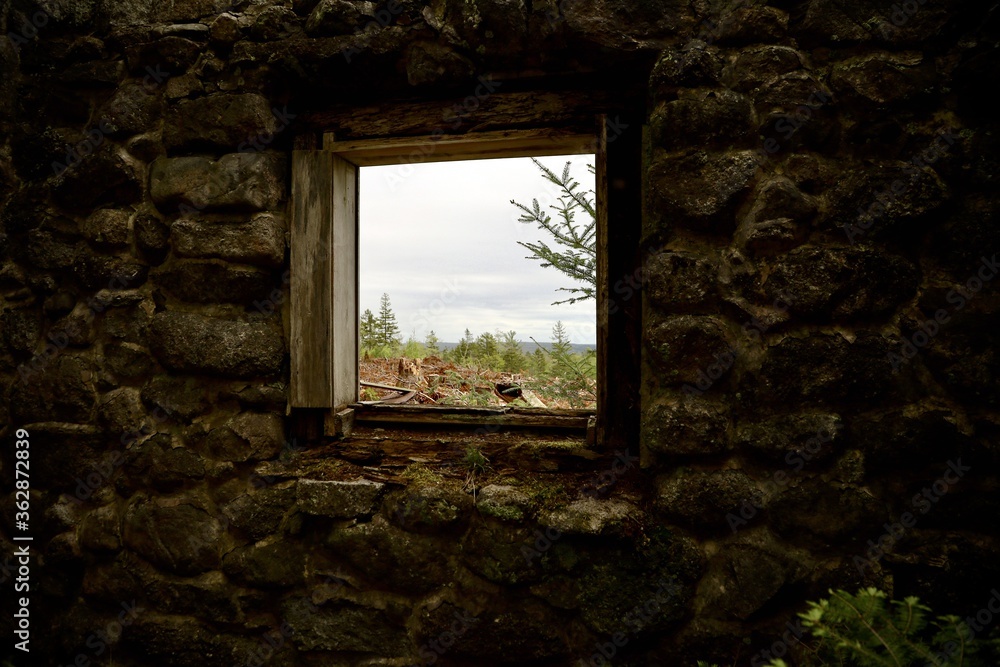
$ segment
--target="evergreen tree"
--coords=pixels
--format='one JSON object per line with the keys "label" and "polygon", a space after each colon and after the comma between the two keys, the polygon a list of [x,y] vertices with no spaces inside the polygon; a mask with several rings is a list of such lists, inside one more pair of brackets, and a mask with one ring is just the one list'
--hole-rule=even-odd
{"label": "evergreen tree", "polygon": [[[566,164],[560,176],[537,160],[533,158],[533,162],[542,171],[544,179],[560,187],[562,193],[559,197],[559,203],[550,207],[558,213],[554,221],[549,214],[541,210],[538,200],[534,199],[531,207],[510,200],[522,213],[518,221],[527,224],[535,223],[538,228],[547,232],[554,239],[556,246],[551,248],[544,242],[517,242],[532,253],[527,258],[539,261],[543,267],[551,266],[582,286],[558,289],[571,293],[571,298],[554,303],[572,303],[596,297],[596,211],[593,191],[580,191],[580,185],[570,174],[570,161]],[[577,211],[582,211],[588,219],[582,223],[575,222]],[[594,173],[594,166],[588,165],[589,172]]]}
{"label": "evergreen tree", "polygon": [[499,351],[498,343],[496,338],[492,333],[484,332],[476,338],[473,348],[473,356],[477,359],[481,360],[498,355]]}
{"label": "evergreen tree", "polygon": [[392,310],[388,293],[383,293],[380,300],[380,311],[376,323],[376,341],[377,345],[389,348],[396,348],[402,341],[399,329],[394,312]]}
{"label": "evergreen tree", "polygon": [[425,345],[429,355],[440,356],[441,352],[439,345],[439,340],[434,331],[432,329],[425,338]]}
{"label": "evergreen tree", "polygon": [[525,365],[525,359],[522,351],[520,342],[517,340],[515,331],[511,330],[502,334],[501,346],[501,350],[503,366],[503,371],[514,373],[521,371]]}
{"label": "evergreen tree", "polygon": [[473,336],[470,330],[466,328],[463,337],[451,351],[450,357],[452,361],[461,364],[467,363],[472,358],[474,341]]}
{"label": "evergreen tree", "polygon": [[572,346],[569,338],[564,326],[561,321],[557,321],[556,325],[552,328],[552,352],[554,356],[567,355],[571,354],[572,350]]}
{"label": "evergreen tree", "polygon": [[363,314],[360,321],[360,345],[362,349],[372,350],[377,344],[377,339],[376,320],[374,315],[370,309],[366,309]]}

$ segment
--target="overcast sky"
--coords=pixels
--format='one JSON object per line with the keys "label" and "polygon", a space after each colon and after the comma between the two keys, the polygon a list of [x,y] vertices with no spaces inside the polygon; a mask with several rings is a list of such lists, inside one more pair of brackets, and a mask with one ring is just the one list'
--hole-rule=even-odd
{"label": "overcast sky", "polygon": [[[552,326],[561,319],[575,344],[596,342],[595,301],[551,305],[569,295],[556,289],[577,285],[553,268],[542,268],[517,241],[545,240],[552,246],[551,238],[532,224],[518,223],[519,212],[510,202],[511,198],[527,205],[536,197],[543,209],[556,201],[558,187],[546,181],[529,158],[518,158],[361,168],[360,227],[360,308],[377,314],[381,293],[388,293],[404,339],[412,334],[421,342],[432,328],[441,342],[457,342],[467,326],[476,336],[484,332],[515,330],[520,341],[550,341]],[[594,189],[594,178],[585,165],[594,163],[591,155],[540,158],[543,163],[558,172],[571,160],[571,172],[585,190]],[[585,214],[578,213],[578,221],[585,222]]]}

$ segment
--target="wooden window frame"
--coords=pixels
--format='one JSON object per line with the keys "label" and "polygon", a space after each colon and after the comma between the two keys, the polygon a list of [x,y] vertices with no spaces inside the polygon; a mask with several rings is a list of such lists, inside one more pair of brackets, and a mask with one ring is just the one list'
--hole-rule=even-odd
{"label": "wooden window frame", "polygon": [[[322,414],[324,435],[348,432],[358,400],[358,203],[360,167],[421,162],[594,153],[595,157],[597,216],[597,315],[598,403],[590,435],[598,445],[620,447],[636,441],[638,426],[640,298],[612,302],[612,292],[623,277],[639,275],[638,251],[641,216],[641,128],[631,134],[608,136],[609,119],[604,113],[590,113],[590,132],[580,122],[574,127],[513,128],[460,134],[431,133],[399,137],[339,138],[337,133],[323,132],[321,146],[292,151],[291,250],[289,327],[291,362],[290,408],[294,411]],[[423,414],[442,417],[417,417],[417,422],[450,425],[540,423],[526,410],[483,411],[480,416],[466,409],[447,411],[424,406]],[[402,424],[412,423],[416,407],[378,409],[383,421]],[[582,412],[564,413],[554,422],[579,425]]]}

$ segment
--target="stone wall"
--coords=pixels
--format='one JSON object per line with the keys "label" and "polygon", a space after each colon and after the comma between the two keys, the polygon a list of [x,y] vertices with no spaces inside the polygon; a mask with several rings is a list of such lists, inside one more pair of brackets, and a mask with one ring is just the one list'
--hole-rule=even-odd
{"label": "stone wall", "polygon": [[[997,67],[998,13],[953,0],[732,2],[519,0],[349,2],[345,0],[172,0],[153,2],[0,1],[0,180],[0,416],[5,444],[23,427],[31,433],[33,665],[109,660],[122,665],[578,664],[602,650],[621,664],[749,664],[764,649],[784,653],[795,612],[831,587],[879,586],[897,596],[918,595],[940,611],[967,614],[981,608],[1000,579],[996,319],[996,114],[989,101]],[[591,452],[571,443],[525,439],[486,445],[496,464],[471,494],[460,465],[379,471],[396,443],[382,442],[331,458],[328,445],[295,441],[285,412],[289,376],[285,310],[290,149],[304,115],[327,107],[466,90],[487,73],[499,80],[626,73],[649,81],[644,256],[641,440],[622,452]],[[14,498],[5,495],[2,529],[4,591],[13,583]],[[464,447],[459,439],[408,443],[437,451]],[[13,455],[4,457],[3,488],[14,488]],[[10,631],[12,596],[4,593],[2,626]]]}

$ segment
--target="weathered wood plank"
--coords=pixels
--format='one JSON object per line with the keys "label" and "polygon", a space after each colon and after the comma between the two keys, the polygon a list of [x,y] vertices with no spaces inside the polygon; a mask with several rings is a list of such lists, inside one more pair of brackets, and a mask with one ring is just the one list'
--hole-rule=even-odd
{"label": "weathered wood plank", "polygon": [[290,401],[293,408],[333,408],[333,381],[330,361],[333,357],[333,295],[332,228],[334,155],[320,151],[293,151],[292,179],[290,273],[290,352],[291,366]]}
{"label": "weathered wood plank", "polygon": [[593,135],[565,129],[542,128],[525,130],[508,130],[461,135],[448,135],[444,134],[376,139],[337,141],[332,133],[324,136],[324,148],[359,166],[370,166],[492,158],[531,157],[590,153],[594,151],[596,142]]}
{"label": "weathered wood plank", "polygon": [[586,431],[589,414],[540,414],[547,411],[516,411],[504,409],[477,411],[473,409],[450,410],[413,406],[416,409],[405,409],[412,406],[392,406],[364,405],[355,408],[355,422],[359,424],[367,423],[441,426],[494,426],[502,428],[535,428],[558,429],[582,432]]}
{"label": "weathered wood plank", "polygon": [[332,280],[333,347],[331,356],[327,363],[333,365],[333,388],[332,393],[333,407],[342,407],[358,400],[359,360],[358,339],[358,202],[358,167],[339,157],[333,156],[333,208],[331,217],[333,265]]}
{"label": "weathered wood plank", "polygon": [[586,417],[594,414],[594,410],[565,408],[530,408],[515,406],[480,407],[466,406],[428,405],[390,406],[370,405],[354,406],[370,413],[380,412],[405,413],[428,415],[443,415],[452,414],[457,415],[486,416],[508,414],[519,414],[567,417]]}
{"label": "weathered wood plank", "polygon": [[594,114],[604,110],[611,111],[621,105],[621,91],[597,88],[580,91],[524,91],[506,92],[501,88],[491,93],[483,86],[483,95],[470,102],[466,96],[434,100],[403,101],[329,110],[306,115],[302,120],[304,126],[335,132],[339,139],[358,139],[430,135],[436,132],[452,135],[478,132],[536,128],[563,128],[589,134],[592,130]]}

